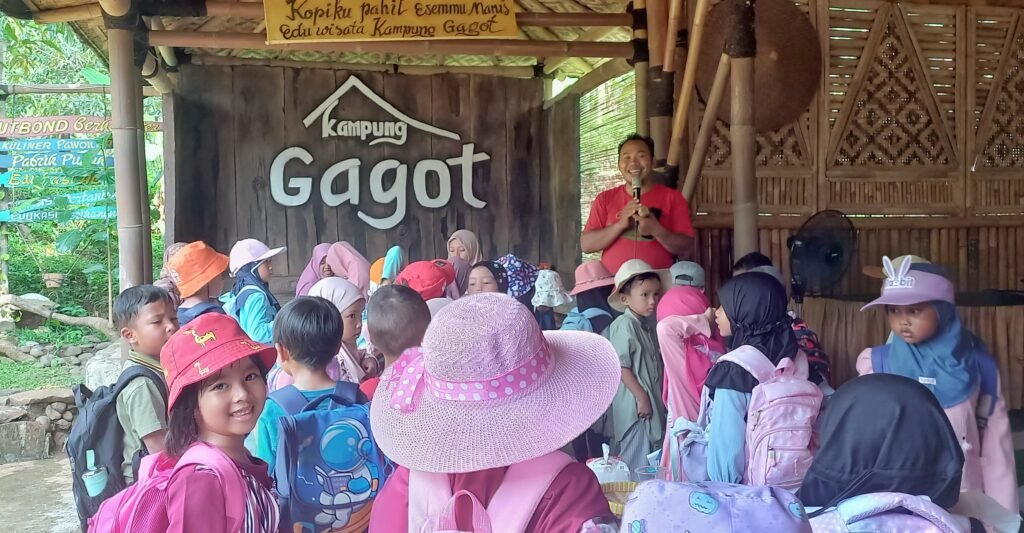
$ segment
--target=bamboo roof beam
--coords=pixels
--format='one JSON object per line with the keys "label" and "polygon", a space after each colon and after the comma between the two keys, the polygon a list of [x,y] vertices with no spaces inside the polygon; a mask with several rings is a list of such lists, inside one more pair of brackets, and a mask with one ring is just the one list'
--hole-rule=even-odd
{"label": "bamboo roof beam", "polygon": [[[529,27],[611,27],[630,26],[632,17],[625,13],[575,12],[569,13],[543,12],[517,12],[516,17],[518,25]],[[73,22],[102,17],[102,11],[99,3],[39,11],[33,15],[34,22],[43,23]],[[195,16],[222,17],[236,17],[263,20],[264,12],[262,3],[250,2],[210,1],[205,4],[205,14]],[[156,17],[164,14],[156,12],[148,15]]]}
{"label": "bamboo roof beam", "polygon": [[537,73],[533,66],[462,66],[440,65],[412,65],[365,63],[348,63],[329,61],[303,61],[284,59],[243,58],[197,54],[192,57],[192,64],[207,66],[253,66],[307,68],[337,70],[382,72],[412,75],[457,74],[484,75],[517,78],[534,78]]}
{"label": "bamboo roof beam", "polygon": [[[576,40],[581,42],[588,41],[600,41],[609,35],[615,32],[618,28],[614,27],[597,27],[588,30],[578,36]],[[544,64],[544,70],[545,74],[550,74],[556,71],[564,65],[571,58],[563,57],[550,57],[545,59]]]}
{"label": "bamboo roof beam", "polygon": [[215,32],[150,31],[149,36],[149,45],[191,48],[285,50],[336,52],[414,54],[447,54],[501,56],[623,58],[632,57],[633,52],[632,43],[542,41],[507,39],[480,40],[382,41],[302,42],[279,44],[267,44],[265,34]]}
{"label": "bamboo roof beam", "polygon": [[[35,95],[58,94],[109,94],[111,90],[109,85],[77,84],[51,85],[21,84],[14,84],[12,85],[0,85],[0,95]],[[147,86],[143,88],[143,95],[148,97],[155,96],[162,94],[153,87]]]}

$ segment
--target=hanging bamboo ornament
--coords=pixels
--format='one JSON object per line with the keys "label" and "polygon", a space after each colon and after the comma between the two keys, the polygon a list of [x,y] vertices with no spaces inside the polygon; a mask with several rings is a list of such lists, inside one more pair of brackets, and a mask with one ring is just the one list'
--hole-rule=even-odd
{"label": "hanging bamboo ornament", "polygon": [[687,56],[682,85],[674,112],[671,130],[671,137],[667,159],[668,172],[678,172],[683,139],[693,94],[696,74],[697,60],[701,50],[703,29],[709,5],[709,0],[698,0],[696,5],[694,19],[690,33],[690,45]]}

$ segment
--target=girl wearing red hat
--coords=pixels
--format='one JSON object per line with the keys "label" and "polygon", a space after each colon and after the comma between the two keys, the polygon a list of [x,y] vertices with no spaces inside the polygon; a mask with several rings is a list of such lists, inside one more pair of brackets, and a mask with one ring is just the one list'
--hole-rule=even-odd
{"label": "girl wearing red hat", "polygon": [[[166,488],[168,532],[234,533],[239,531],[274,532],[278,530],[279,512],[267,464],[249,455],[244,446],[245,436],[253,430],[263,409],[267,394],[264,375],[276,359],[275,349],[252,342],[230,316],[206,313],[172,336],[161,352],[161,364],[165,370],[169,391],[168,402],[169,420],[165,454],[179,462]],[[194,457],[206,457],[206,462],[195,461]]]}

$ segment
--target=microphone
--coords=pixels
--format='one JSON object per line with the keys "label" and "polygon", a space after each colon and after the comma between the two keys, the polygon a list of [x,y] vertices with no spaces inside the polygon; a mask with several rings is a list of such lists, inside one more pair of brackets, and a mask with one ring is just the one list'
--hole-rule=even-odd
{"label": "microphone", "polygon": [[642,184],[641,172],[638,168],[630,171],[632,178],[632,189],[634,200],[635,198],[638,202],[640,199]]}

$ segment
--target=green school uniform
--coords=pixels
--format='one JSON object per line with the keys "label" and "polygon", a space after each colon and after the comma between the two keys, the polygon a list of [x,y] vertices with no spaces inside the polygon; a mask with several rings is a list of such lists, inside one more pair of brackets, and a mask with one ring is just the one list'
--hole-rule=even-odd
{"label": "green school uniform", "polygon": [[[662,398],[662,392],[664,377],[664,366],[654,329],[646,319],[627,309],[625,313],[613,321],[605,333],[615,348],[620,360],[621,367],[631,369],[647,394],[652,407],[648,437],[652,444],[652,449],[660,449],[665,433],[667,410]],[[601,433],[613,443],[618,443],[629,428],[638,420],[636,399],[632,392],[621,382],[619,388],[610,407],[603,420]]]}

